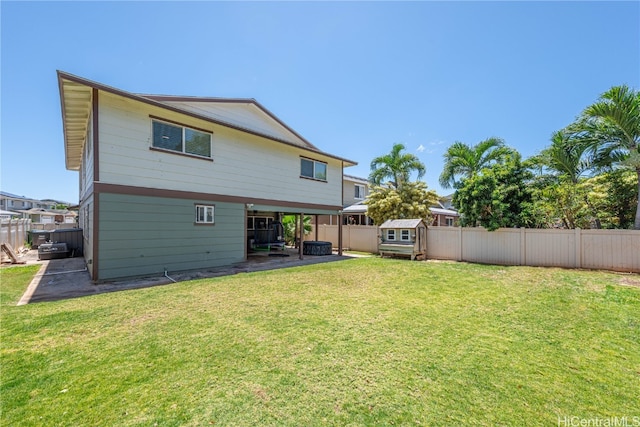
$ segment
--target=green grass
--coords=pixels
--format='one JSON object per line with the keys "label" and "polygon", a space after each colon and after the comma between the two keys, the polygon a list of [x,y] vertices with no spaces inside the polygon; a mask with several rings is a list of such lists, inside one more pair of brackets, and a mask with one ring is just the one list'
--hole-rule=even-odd
{"label": "green grass", "polygon": [[5,303],[18,300],[35,269],[2,269],[1,379],[2,425],[157,425],[161,426],[196,425],[243,426],[266,425],[558,425],[558,417],[639,417],[640,363],[640,287],[619,285],[621,281],[638,285],[640,277],[597,272],[364,258],[333,263],[179,283],[174,285],[17,307]]}

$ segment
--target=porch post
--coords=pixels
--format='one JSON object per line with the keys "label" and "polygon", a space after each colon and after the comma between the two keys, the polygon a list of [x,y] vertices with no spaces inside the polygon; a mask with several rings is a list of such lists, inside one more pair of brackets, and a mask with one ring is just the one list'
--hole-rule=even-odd
{"label": "porch post", "polygon": [[303,248],[304,228],[304,214],[300,212],[299,227],[300,232],[299,237],[299,259],[302,260],[303,258]]}
{"label": "porch post", "polygon": [[342,257],[342,253],[343,229],[343,218],[342,211],[339,211],[338,220],[338,255]]}
{"label": "porch post", "polygon": [[319,231],[318,230],[319,226],[318,221],[318,216],[317,213],[314,217],[315,231],[315,240],[318,241],[318,235]]}

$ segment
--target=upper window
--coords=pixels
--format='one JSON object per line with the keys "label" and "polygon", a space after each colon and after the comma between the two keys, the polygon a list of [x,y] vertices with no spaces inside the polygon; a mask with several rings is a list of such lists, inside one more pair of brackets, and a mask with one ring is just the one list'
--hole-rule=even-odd
{"label": "upper window", "polygon": [[401,241],[410,241],[410,230],[406,229],[402,229],[404,230],[401,230]]}
{"label": "upper window", "polygon": [[355,187],[355,199],[364,199],[365,197],[365,189],[364,185],[360,185],[356,184]]}
{"label": "upper window", "polygon": [[313,160],[304,158],[301,158],[301,176],[304,177],[323,181],[327,181],[327,164],[323,162]]}
{"label": "upper window", "polygon": [[395,241],[396,240],[396,236],[395,229],[388,229],[387,232],[387,240],[391,241]]}
{"label": "upper window", "polygon": [[214,205],[196,205],[196,218],[195,220],[196,224],[214,224]]}
{"label": "upper window", "polygon": [[153,120],[153,147],[202,157],[211,158],[211,146],[212,134],[194,129],[164,122]]}

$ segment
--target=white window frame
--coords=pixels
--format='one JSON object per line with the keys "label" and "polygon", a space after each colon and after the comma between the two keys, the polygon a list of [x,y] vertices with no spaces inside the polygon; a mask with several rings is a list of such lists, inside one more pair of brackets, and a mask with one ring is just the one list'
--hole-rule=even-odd
{"label": "white window frame", "polygon": [[361,200],[365,199],[365,185],[355,184],[354,198],[357,200]]}
{"label": "white window frame", "polygon": [[410,235],[411,237],[410,230],[408,229],[402,229],[400,235],[400,240],[403,241],[410,241]]}
{"label": "white window frame", "polygon": [[445,224],[450,227],[454,226],[454,218],[452,217],[445,217]]}
{"label": "white window frame", "polygon": [[[302,178],[315,180],[325,182],[327,182],[328,168],[328,163],[320,161],[309,158],[304,157],[300,157],[300,177]],[[302,165],[303,161],[311,162],[313,165],[313,171],[312,176],[304,175],[303,172]],[[324,178],[318,175],[318,171],[317,164],[323,165],[325,170],[325,174]]]}
{"label": "white window frame", "polygon": [[[151,120],[151,145],[152,149],[170,153],[175,153],[188,156],[205,159],[213,159],[213,133],[205,130],[191,127],[174,122],[153,117]],[[154,123],[159,123],[181,129],[181,149],[180,151],[169,148],[161,147],[154,145],[155,136],[154,127]],[[186,151],[186,132],[188,131],[196,132],[210,136],[209,137],[209,156],[193,153]]]}
{"label": "white window frame", "polygon": [[[213,205],[195,204],[195,224],[208,225],[215,225],[215,206]],[[201,217],[200,213],[202,211],[203,215]],[[208,212],[212,212],[209,217]]]}
{"label": "white window frame", "polygon": [[394,229],[387,229],[386,235],[388,241],[396,241],[396,230]]}

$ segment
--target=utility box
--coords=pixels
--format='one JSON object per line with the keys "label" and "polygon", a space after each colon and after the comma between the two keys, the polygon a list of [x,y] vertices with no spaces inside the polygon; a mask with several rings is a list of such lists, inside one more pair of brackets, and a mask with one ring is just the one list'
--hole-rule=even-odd
{"label": "utility box", "polygon": [[66,243],[44,243],[38,246],[38,260],[44,260],[59,259],[68,257],[69,251]]}
{"label": "utility box", "polygon": [[378,249],[381,256],[408,256],[412,261],[422,256],[422,259],[426,259],[427,243],[427,227],[422,219],[400,219],[398,220],[387,220],[379,227],[380,231],[380,241]]}

